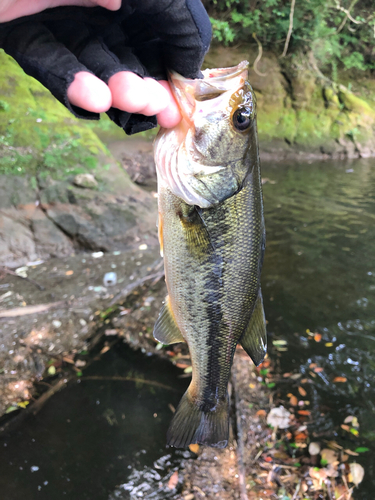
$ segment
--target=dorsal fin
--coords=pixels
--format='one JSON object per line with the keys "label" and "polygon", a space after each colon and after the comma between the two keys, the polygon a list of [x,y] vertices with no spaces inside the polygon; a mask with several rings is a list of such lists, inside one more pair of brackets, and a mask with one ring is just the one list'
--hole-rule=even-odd
{"label": "dorsal fin", "polygon": [[240,341],[240,343],[244,349],[251,358],[257,367],[263,361],[267,350],[267,343],[266,324],[263,306],[262,294],[260,289],[255,305],[254,310],[247,328]]}
{"label": "dorsal fin", "polygon": [[153,334],[155,339],[162,344],[167,345],[180,342],[186,342],[182,335],[174,319],[171,309],[170,305],[169,296],[167,296],[166,301],[162,308],[158,318],[155,324],[154,330]]}

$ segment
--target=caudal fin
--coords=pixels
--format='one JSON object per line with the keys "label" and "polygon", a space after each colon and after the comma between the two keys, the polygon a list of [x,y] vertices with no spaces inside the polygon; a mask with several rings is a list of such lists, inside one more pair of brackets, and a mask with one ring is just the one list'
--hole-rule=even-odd
{"label": "caudal fin", "polygon": [[197,443],[219,448],[223,448],[227,446],[229,434],[229,407],[228,400],[219,403],[214,409],[207,411],[202,411],[191,398],[187,391],[181,399],[167,433],[167,445],[179,448],[186,448],[190,444]]}

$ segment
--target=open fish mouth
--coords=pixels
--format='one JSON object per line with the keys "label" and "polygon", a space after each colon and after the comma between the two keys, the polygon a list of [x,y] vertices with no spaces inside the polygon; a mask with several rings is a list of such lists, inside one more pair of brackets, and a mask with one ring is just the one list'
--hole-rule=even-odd
{"label": "open fish mouth", "polygon": [[[189,122],[191,122],[194,112],[197,111],[197,102],[212,100],[217,98],[228,91],[235,92],[243,86],[247,78],[249,65],[248,61],[243,61],[236,66],[229,68],[207,69],[202,72],[204,79],[187,79],[172,71],[169,76],[170,83],[172,91],[181,110],[183,117]],[[212,103],[214,108],[222,106],[222,100],[217,100],[220,102]]]}

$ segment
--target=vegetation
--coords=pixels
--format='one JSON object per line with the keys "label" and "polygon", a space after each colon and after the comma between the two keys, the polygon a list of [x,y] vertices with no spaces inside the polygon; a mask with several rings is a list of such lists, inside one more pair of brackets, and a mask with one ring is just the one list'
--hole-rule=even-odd
{"label": "vegetation", "polygon": [[312,51],[319,66],[332,80],[336,80],[337,69],[375,70],[374,58],[375,54],[375,8],[372,0],[310,0],[306,1],[284,0],[204,0],[205,5],[211,17],[214,37],[218,42],[228,45],[254,39],[266,50],[274,52],[279,56],[287,54],[294,55],[300,52]]}
{"label": "vegetation", "polygon": [[0,79],[1,98],[0,103],[0,173],[10,173],[20,175],[26,173],[35,174],[39,172],[47,172],[56,177],[60,177],[70,173],[79,173],[95,166],[98,153],[107,151],[105,147],[91,128],[87,127],[86,122],[74,118],[66,108],[62,105],[40,84],[32,78],[27,77],[11,57],[0,51],[0,64],[2,68]]}

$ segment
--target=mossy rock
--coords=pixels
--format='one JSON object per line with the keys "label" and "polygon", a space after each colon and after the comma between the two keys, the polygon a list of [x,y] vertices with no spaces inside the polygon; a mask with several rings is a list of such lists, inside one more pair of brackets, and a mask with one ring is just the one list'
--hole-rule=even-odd
{"label": "mossy rock", "polygon": [[39,170],[46,170],[52,172],[56,176],[64,175],[68,172],[78,173],[81,165],[85,170],[96,165],[95,156],[102,151],[108,153],[104,145],[90,127],[86,125],[86,121],[78,120],[39,83],[34,79],[26,75],[13,59],[0,50],[0,65],[2,69],[0,76],[1,99],[0,104],[0,172],[22,174],[26,172],[33,173]]}
{"label": "mossy rock", "polygon": [[342,88],[340,88],[339,94],[339,98],[341,102],[348,111],[356,113],[362,115],[366,115],[374,120],[375,120],[375,109],[370,106],[365,100]]}

